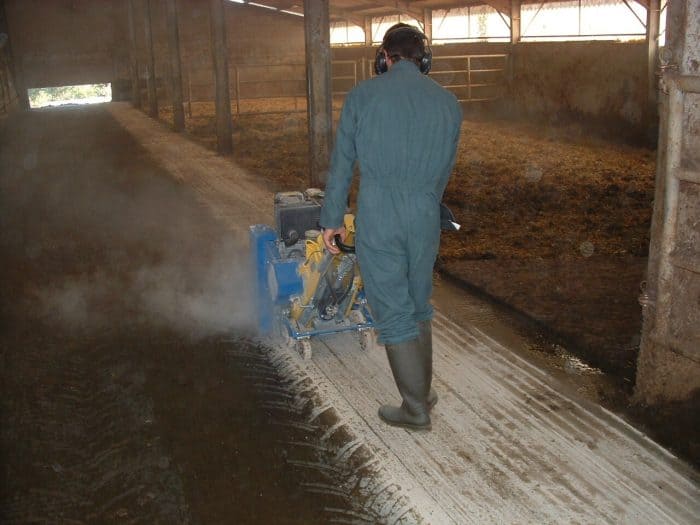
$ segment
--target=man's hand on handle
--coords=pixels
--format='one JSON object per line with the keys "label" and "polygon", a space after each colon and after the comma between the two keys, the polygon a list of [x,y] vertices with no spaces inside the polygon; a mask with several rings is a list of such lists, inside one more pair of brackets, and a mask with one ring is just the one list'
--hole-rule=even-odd
{"label": "man's hand on handle", "polygon": [[325,245],[329,252],[335,255],[340,253],[340,249],[336,245],[334,238],[336,234],[340,235],[341,241],[345,241],[347,236],[347,232],[344,226],[337,228],[328,228],[324,229],[323,234],[323,240]]}

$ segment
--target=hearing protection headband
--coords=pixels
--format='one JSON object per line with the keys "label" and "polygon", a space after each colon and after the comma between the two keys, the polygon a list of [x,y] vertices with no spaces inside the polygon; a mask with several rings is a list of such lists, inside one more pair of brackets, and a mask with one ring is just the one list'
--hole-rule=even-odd
{"label": "hearing protection headband", "polygon": [[385,35],[382,44],[377,51],[374,67],[376,75],[380,75],[388,71],[387,57],[385,49],[385,45],[390,36],[394,36],[399,32],[410,32],[423,44],[423,55],[418,59],[420,72],[427,75],[431,69],[432,53],[428,44],[427,36],[414,27],[406,24],[397,24],[394,28],[390,28]]}

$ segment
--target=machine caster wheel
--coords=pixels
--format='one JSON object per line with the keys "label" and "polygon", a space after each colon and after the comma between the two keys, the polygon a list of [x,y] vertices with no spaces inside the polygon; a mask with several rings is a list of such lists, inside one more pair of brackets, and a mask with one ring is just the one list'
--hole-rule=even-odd
{"label": "machine caster wheel", "polygon": [[351,310],[348,315],[348,319],[351,323],[356,324],[362,324],[366,322],[366,321],[365,317],[361,311],[357,310]]}
{"label": "machine caster wheel", "polygon": [[375,331],[372,329],[366,329],[359,332],[359,338],[360,346],[363,351],[370,351],[375,349],[378,345]]}
{"label": "machine caster wheel", "polygon": [[312,358],[312,352],[311,343],[309,339],[301,339],[296,342],[296,347],[298,352],[302,357],[302,358],[306,360]]}
{"label": "machine caster wheel", "polygon": [[[374,329],[370,328],[366,328],[359,331],[359,340],[360,346],[363,351],[369,351],[377,347],[376,333]],[[366,319],[362,312],[358,310],[352,310],[348,316],[348,320],[355,324],[360,325],[366,323]]]}

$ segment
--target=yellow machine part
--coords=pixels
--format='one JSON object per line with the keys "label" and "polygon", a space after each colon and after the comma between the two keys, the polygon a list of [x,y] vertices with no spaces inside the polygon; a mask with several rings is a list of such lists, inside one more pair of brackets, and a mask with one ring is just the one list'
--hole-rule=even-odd
{"label": "yellow machine part", "polygon": [[[315,240],[305,240],[305,261],[301,266],[299,271],[303,284],[303,294],[299,299],[294,301],[290,315],[291,319],[298,320],[305,308],[309,306],[315,294],[321,275],[320,271],[320,266],[326,251],[323,240],[322,233]],[[345,244],[354,245],[355,227],[354,214],[346,214],[344,217],[344,224],[347,234]],[[348,309],[350,309],[358,292],[362,287],[362,281],[359,275],[353,279],[352,294],[352,300],[350,301]],[[334,260],[331,265],[338,263]],[[337,255],[336,258],[339,259],[341,255]],[[349,312],[344,313],[346,316]]]}

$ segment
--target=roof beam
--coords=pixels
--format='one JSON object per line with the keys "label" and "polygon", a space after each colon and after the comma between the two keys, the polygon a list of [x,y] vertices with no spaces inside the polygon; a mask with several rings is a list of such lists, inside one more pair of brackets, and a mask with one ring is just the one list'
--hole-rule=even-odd
{"label": "roof beam", "polygon": [[407,1],[397,1],[392,3],[390,1],[389,4],[394,4],[396,9],[403,14],[407,14],[418,20],[422,19],[424,12],[422,8],[416,7],[411,7],[411,2]]}
{"label": "roof beam", "polygon": [[356,8],[352,9],[352,11],[358,11],[381,8],[387,8],[389,12],[409,15],[417,20],[421,20],[423,15],[423,8],[411,6],[411,1],[378,1],[371,4],[372,5],[365,4]]}
{"label": "roof beam", "polygon": [[360,27],[364,27],[364,17],[355,13],[354,11],[335,8],[331,6],[330,9],[330,13],[331,17],[335,17],[343,19],[356,25]]}
{"label": "roof beam", "polygon": [[511,9],[510,2],[509,0],[484,0],[483,4],[484,3],[495,9],[506,16],[510,17],[510,13]]}

